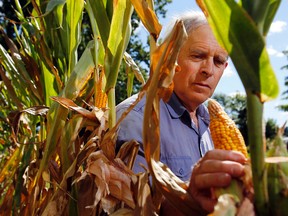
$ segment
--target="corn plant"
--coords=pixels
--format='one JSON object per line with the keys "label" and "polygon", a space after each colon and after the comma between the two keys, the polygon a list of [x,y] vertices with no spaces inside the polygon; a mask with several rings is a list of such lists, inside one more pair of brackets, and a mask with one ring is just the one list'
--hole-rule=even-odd
{"label": "corn plant", "polygon": [[[83,214],[87,211],[100,213],[108,209],[106,200],[106,207],[97,207],[97,202],[90,198],[86,202],[78,200],[83,194],[79,192],[86,185],[81,183],[90,179],[80,178],[84,169],[97,158],[107,164],[111,162],[112,173],[120,173],[127,170],[123,175],[116,175],[114,183],[121,182],[129,188],[131,171],[121,162],[113,162],[115,157],[113,142],[116,136],[116,130],[112,129],[115,124],[115,86],[120,65],[124,56],[129,57],[125,52],[130,36],[130,19],[133,9],[131,2],[123,0],[115,2],[111,1],[86,1],[82,0],[72,1],[31,1],[33,8],[29,17],[24,16],[21,5],[15,0],[16,6],[15,11],[21,23],[21,32],[15,31],[17,38],[16,43],[6,36],[2,28],[1,35],[5,38],[7,49],[0,45],[1,102],[5,105],[1,111],[5,133],[1,138],[1,145],[8,146],[5,155],[1,159],[1,177],[0,181],[1,199],[1,213],[8,214],[14,213],[24,215],[47,214],[67,214],[72,215]],[[93,32],[93,39],[87,46],[83,54],[79,57],[77,49],[81,40],[80,29],[84,12],[88,12]],[[126,188],[112,193],[111,206],[118,204],[114,199],[123,200],[131,207],[135,207],[135,203],[131,201],[131,196],[127,200],[121,192]],[[105,189],[103,193],[98,192],[96,200],[110,194],[105,185],[94,184]],[[93,158],[91,153],[101,149],[102,155]],[[124,147],[122,153],[123,160],[128,157]],[[127,59],[127,67],[132,65],[133,61]],[[128,147],[138,146],[131,142]],[[111,131],[105,135],[109,126]],[[86,159],[90,156],[87,164]]]}
{"label": "corn plant", "polygon": [[[156,183],[162,192],[155,190],[156,195],[152,197],[149,185],[148,172],[134,174],[131,169],[140,144],[132,140],[126,143],[115,156],[115,143],[118,125],[130,109],[115,123],[115,86],[120,65],[123,59],[140,80],[137,68],[134,62],[125,51],[130,35],[130,19],[133,7],[151,36],[151,58],[153,74],[139,95],[138,102],[147,91],[153,98],[160,73],[164,81],[162,96],[168,97],[172,89],[170,83],[173,73],[167,74],[167,70],[173,72],[176,58],[184,33],[182,23],[178,24],[167,41],[159,48],[156,43],[162,28],[154,11],[152,1],[94,1],[90,0],[64,1],[31,1],[33,8],[30,17],[24,17],[20,3],[16,0],[16,13],[22,24],[22,32],[15,31],[17,35],[17,43],[14,43],[1,29],[1,35],[5,38],[8,50],[1,46],[1,98],[6,105],[5,110],[1,113],[9,132],[9,126],[12,132],[2,139],[1,143],[9,145],[9,150],[3,159],[0,182],[1,198],[0,202],[2,214],[41,215],[84,215],[123,214],[150,215],[159,213],[164,185],[159,181],[163,176],[157,176]],[[88,13],[92,27],[93,39],[87,46],[83,54],[78,58],[77,48],[80,42],[80,29],[83,11]],[[182,193],[191,204],[192,199],[183,188],[179,187],[180,196],[172,194],[170,200],[176,199],[176,203],[182,204]],[[185,212],[195,208],[185,204]],[[153,134],[155,129],[151,128],[144,132]],[[174,55],[170,55],[171,49],[175,51]],[[168,94],[163,90],[168,87]],[[181,186],[187,185],[181,182]]]}
{"label": "corn plant", "polygon": [[[267,184],[273,184],[272,179],[278,182],[276,187],[281,188],[285,181],[281,183],[282,178],[286,179],[285,175],[282,177],[278,175],[271,176],[265,165],[265,157],[266,153],[265,138],[263,128],[263,107],[265,102],[278,96],[279,89],[277,80],[269,60],[268,54],[265,45],[265,38],[281,1],[249,1],[243,0],[238,3],[232,0],[218,2],[197,0],[198,4],[206,15],[218,40],[227,50],[237,70],[246,91],[247,97],[248,127],[248,136],[252,167],[255,196],[254,204],[257,214],[262,215],[283,215],[286,211],[283,205],[275,205],[276,197],[287,203],[287,196],[277,189],[268,191]],[[288,163],[283,159],[272,160],[281,167],[279,172],[283,172],[282,164]],[[270,159],[266,159],[266,163],[271,164]]]}

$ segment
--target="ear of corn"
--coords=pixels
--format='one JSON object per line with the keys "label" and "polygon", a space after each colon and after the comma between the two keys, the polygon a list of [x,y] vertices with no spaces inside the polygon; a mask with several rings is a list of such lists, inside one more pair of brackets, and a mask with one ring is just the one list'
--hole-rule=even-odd
{"label": "ear of corn", "polygon": [[[241,133],[234,122],[227,114],[219,103],[213,99],[209,99],[208,104],[208,108],[210,116],[210,128],[211,134],[215,149],[219,149],[232,150],[238,151],[244,154],[246,158],[248,158],[248,154],[246,146],[243,137]],[[251,164],[247,163],[244,170],[245,174],[241,179],[233,179],[228,187],[222,188],[214,188],[214,195],[218,198],[218,203],[215,207],[213,213],[208,216],[229,215],[226,207],[221,205],[222,199],[225,199],[225,203],[229,201],[228,198],[231,197],[233,198],[235,207],[239,210],[245,208],[246,203],[253,207],[253,196],[252,176],[251,171],[250,165]],[[252,209],[250,212],[254,212],[253,208]],[[245,199],[245,205],[243,204]],[[227,213],[223,214],[223,211]]]}
{"label": "ear of corn", "polygon": [[222,107],[217,101],[213,99],[209,99],[208,104],[208,108],[210,116],[210,128],[211,134],[215,149],[235,150],[238,151],[242,152],[245,156],[247,159],[248,155],[247,150],[243,137],[241,133],[234,122],[227,114]]}

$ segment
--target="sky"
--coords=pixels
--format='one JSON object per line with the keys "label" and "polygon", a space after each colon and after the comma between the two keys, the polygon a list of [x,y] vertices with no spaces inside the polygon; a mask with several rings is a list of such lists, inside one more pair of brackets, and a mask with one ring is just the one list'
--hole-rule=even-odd
{"label": "sky", "polygon": [[[270,59],[270,62],[273,68],[278,81],[279,87],[280,88],[279,95],[276,99],[269,101],[264,104],[264,119],[275,119],[278,126],[282,126],[285,121],[288,121],[288,112],[283,112],[276,108],[279,105],[283,104],[288,103],[288,101],[283,100],[281,95],[284,91],[288,90],[288,87],[285,87],[284,82],[285,77],[288,77],[288,70],[280,68],[288,64],[288,60],[286,56],[281,52],[288,49],[288,18],[287,14],[288,10],[288,0],[282,1],[271,26],[268,34],[266,40],[266,47],[268,51]],[[235,68],[230,60],[228,66],[223,75],[214,93],[223,93],[227,95],[232,95],[236,93],[245,93],[244,88]],[[167,15],[165,19],[160,19],[160,21],[163,26],[167,25],[171,19],[170,18],[180,13],[182,13],[188,10],[192,10],[201,11],[197,4],[195,0],[173,0],[173,2],[167,6]]]}

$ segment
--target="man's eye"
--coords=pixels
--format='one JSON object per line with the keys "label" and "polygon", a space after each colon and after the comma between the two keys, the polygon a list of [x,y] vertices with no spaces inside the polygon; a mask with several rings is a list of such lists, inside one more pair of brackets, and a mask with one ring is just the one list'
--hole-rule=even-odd
{"label": "man's eye", "polygon": [[204,58],[200,55],[192,55],[192,58],[197,59],[201,59]]}
{"label": "man's eye", "polygon": [[216,58],[215,60],[214,58],[214,61],[215,65],[220,66],[224,65],[226,61],[226,60]]}

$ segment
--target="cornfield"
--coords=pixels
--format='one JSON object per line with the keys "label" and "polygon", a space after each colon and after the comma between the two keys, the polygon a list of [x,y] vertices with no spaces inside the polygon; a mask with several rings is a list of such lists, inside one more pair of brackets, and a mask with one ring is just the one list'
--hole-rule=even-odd
{"label": "cornfield", "polygon": [[[167,100],[173,91],[172,80],[179,48],[187,36],[182,22],[178,21],[167,38],[159,46],[158,41],[162,27],[155,13],[152,0],[85,0],[69,0],[31,1],[33,7],[30,16],[24,16],[21,5],[15,0],[16,5],[15,12],[21,24],[21,32],[15,30],[16,41],[12,41],[0,27],[1,34],[5,39],[5,46],[0,44],[0,100],[3,105],[0,112],[1,124],[0,144],[5,148],[0,160],[0,215],[158,215],[163,196],[188,216],[191,212],[204,213],[194,204],[192,197],[186,192],[187,185],[174,175],[165,164],[159,163],[159,115],[158,104],[160,99]],[[143,138],[145,149],[145,155],[148,165],[147,172],[135,174],[131,171],[140,144],[133,140],[124,144],[116,156],[115,147],[118,126],[129,110],[116,122],[115,109],[115,87],[120,66],[124,65],[132,70],[143,83],[137,102],[146,94],[147,99],[144,118]],[[131,32],[131,15],[134,10],[150,35],[150,76],[145,84],[133,60],[126,51]],[[243,15],[243,8],[233,0],[226,0],[213,6],[212,1],[196,1],[207,16],[210,24],[215,27],[222,22],[221,17],[211,12],[212,7],[217,12],[225,9],[227,13],[233,11],[245,25],[251,33],[249,43],[253,40],[263,42],[262,37],[254,27]],[[243,75],[247,68],[251,70],[252,78],[248,80],[242,75],[244,84],[248,97],[253,93],[252,99],[260,95],[261,103],[277,94],[277,90],[264,88],[259,83],[259,76],[255,76],[254,58],[248,60],[244,58],[245,54],[232,50],[229,43],[226,47],[234,62],[235,56],[242,57],[241,62],[244,66],[239,71]],[[83,19],[83,13],[87,13],[92,27],[93,38],[86,47],[80,57],[78,49],[81,40],[81,26]],[[266,21],[265,31],[270,25],[280,2],[279,0],[265,5],[272,11]],[[273,84],[273,71],[268,63],[265,68],[267,73],[259,73],[269,80]],[[264,204],[258,197],[259,189],[255,188],[256,211]],[[252,149],[251,155],[252,163],[252,172],[256,160]],[[218,31],[218,38],[222,38],[222,44],[226,44],[225,37]],[[239,46],[246,46],[242,39],[236,38]],[[253,48],[258,48],[252,47],[248,56],[253,56]],[[247,1],[243,1],[243,7],[247,6]],[[263,56],[265,62],[267,57],[264,52]],[[152,175],[152,188],[149,180]]]}

